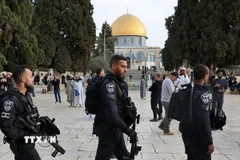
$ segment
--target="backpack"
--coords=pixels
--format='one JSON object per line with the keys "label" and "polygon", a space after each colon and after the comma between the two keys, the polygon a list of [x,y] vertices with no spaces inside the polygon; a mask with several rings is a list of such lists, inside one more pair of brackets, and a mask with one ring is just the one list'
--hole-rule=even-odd
{"label": "backpack", "polygon": [[[90,83],[87,87],[86,90],[85,110],[86,115],[91,114],[96,114],[98,113],[99,105],[99,95],[100,87],[102,83],[105,79],[110,78],[107,76],[103,77],[98,78],[100,79],[92,79]],[[123,98],[121,99],[125,102],[124,103],[126,106],[124,113],[123,121],[129,126],[130,126],[134,123],[136,119],[137,111],[135,104],[132,102],[130,97],[126,97],[126,96],[123,91],[123,89],[117,80],[113,79],[119,87],[123,94]]]}
{"label": "backpack", "polygon": [[[225,126],[227,117],[226,116],[225,112],[222,109],[214,108],[211,106],[210,107],[210,121],[212,130],[219,130],[217,129],[223,130],[222,127]],[[210,99],[210,105],[212,104]]]}
{"label": "backpack", "polygon": [[168,116],[169,120],[175,119],[176,120],[180,122],[189,122],[190,114],[190,96],[192,88],[192,87],[190,84],[186,86],[188,87],[182,89],[176,90],[173,92],[170,100],[168,111]]}
{"label": "backpack", "polygon": [[97,79],[93,79],[92,78],[91,83],[89,83],[86,89],[86,93],[85,106],[85,112],[87,115],[90,114],[96,114],[98,112],[99,98],[98,99],[99,95],[99,91],[101,84],[105,78],[106,77],[99,77],[99,79],[95,80]]}

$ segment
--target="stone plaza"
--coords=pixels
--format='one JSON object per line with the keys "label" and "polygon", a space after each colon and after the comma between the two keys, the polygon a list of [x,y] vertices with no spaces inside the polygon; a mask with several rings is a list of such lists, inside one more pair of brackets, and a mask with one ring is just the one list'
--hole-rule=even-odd
{"label": "stone plaza", "polygon": [[[98,138],[92,136],[93,119],[89,119],[89,116],[85,115],[84,108],[67,107],[70,105],[66,101],[66,96],[65,92],[61,91],[62,103],[55,103],[54,94],[43,94],[38,91],[37,90],[36,97],[33,98],[34,102],[38,108],[41,116],[48,116],[57,120],[55,122],[61,131],[61,135],[58,137],[60,144],[67,152],[63,155],[58,155],[54,158],[50,156],[54,150],[53,147],[46,144],[36,144],[36,147],[42,159],[43,160],[94,160],[98,142]],[[136,156],[135,160],[182,160],[186,159],[186,155],[184,153],[184,148],[181,136],[178,130],[178,122],[174,120],[171,123],[171,130],[176,134],[172,136],[162,134],[164,132],[157,128],[160,122],[148,122],[152,117],[152,113],[150,105],[150,92],[147,92],[147,99],[140,99],[139,89],[134,91],[129,91],[129,93],[136,105],[138,109],[139,114],[141,114],[140,124],[137,125],[137,129],[139,139],[139,143],[142,147],[142,151]],[[227,116],[227,123],[223,131],[212,131],[215,149],[212,159],[215,160],[240,160],[240,116],[240,95],[232,94],[226,94],[223,108]],[[9,148],[9,144],[4,144],[1,140],[0,145],[0,160],[13,160],[13,155]],[[0,132],[0,139],[3,139],[3,134]],[[127,146],[130,147],[130,143],[128,142]]]}

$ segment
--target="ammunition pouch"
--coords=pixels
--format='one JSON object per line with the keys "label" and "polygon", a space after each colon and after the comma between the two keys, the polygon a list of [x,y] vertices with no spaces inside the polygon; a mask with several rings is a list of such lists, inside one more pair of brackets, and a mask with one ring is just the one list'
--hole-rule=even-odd
{"label": "ammunition pouch", "polygon": [[130,97],[123,97],[122,100],[123,101],[125,106],[124,111],[123,117],[122,118],[123,120],[127,125],[129,127],[134,123],[135,123],[136,118],[137,114],[137,109],[134,103],[135,102],[132,102]]}

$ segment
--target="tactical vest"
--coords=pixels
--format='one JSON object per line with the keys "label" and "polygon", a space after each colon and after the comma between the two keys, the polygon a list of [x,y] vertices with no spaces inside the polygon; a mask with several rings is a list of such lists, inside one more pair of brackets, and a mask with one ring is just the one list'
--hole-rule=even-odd
{"label": "tactical vest", "polygon": [[29,94],[23,95],[18,91],[14,90],[10,90],[12,91],[7,91],[12,93],[6,93],[6,94],[3,98],[1,102],[5,101],[3,100],[11,99],[13,100],[16,106],[15,105],[16,112],[15,117],[16,117],[13,123],[13,125],[18,127],[20,128],[24,128],[24,125],[19,121],[19,117],[21,117],[23,119],[30,118],[33,122],[37,122],[38,118],[39,118],[39,114],[36,106],[33,104]]}
{"label": "tactical vest", "polygon": [[[125,92],[124,88],[121,86],[122,87],[120,88],[120,86],[118,86],[119,85],[115,83],[116,87],[116,98],[118,110],[119,115],[122,120],[124,118],[126,105],[124,102],[125,94],[122,93]],[[121,85],[121,83],[119,82],[120,85]],[[122,89],[122,90],[120,89],[123,88]]]}

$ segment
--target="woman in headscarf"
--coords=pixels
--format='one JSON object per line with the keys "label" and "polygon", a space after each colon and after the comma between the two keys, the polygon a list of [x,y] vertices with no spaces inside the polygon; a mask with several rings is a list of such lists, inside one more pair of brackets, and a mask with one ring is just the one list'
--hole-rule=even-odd
{"label": "woman in headscarf", "polygon": [[142,77],[140,85],[140,95],[141,99],[146,98],[146,82],[144,78],[144,75],[140,76]]}
{"label": "woman in headscarf", "polygon": [[67,101],[69,104],[70,102],[70,106],[69,107],[75,106],[73,105],[74,103],[74,82],[72,78],[74,78],[72,76],[68,78],[70,79],[67,80],[66,87]]}
{"label": "woman in headscarf", "polygon": [[82,107],[84,99],[83,85],[82,84],[84,79],[83,77],[79,78],[81,77],[76,77],[76,79],[74,83],[75,100],[75,102],[76,107]]}

